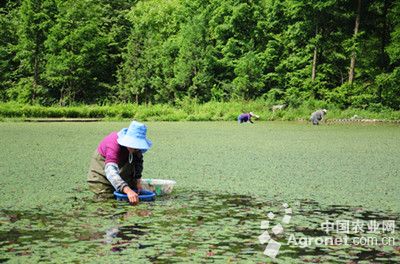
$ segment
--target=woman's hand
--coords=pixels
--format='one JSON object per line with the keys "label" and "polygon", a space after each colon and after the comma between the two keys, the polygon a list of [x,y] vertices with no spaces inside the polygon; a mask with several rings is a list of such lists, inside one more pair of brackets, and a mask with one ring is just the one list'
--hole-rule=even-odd
{"label": "woman's hand", "polygon": [[132,190],[132,189],[127,186],[126,185],[123,189],[123,192],[127,194],[129,202],[134,205],[138,204],[139,202],[139,198],[137,193]]}

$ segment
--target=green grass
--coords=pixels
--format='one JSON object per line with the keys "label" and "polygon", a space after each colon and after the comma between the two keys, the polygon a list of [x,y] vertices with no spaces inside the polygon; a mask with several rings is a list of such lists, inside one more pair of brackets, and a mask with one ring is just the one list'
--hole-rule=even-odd
{"label": "green grass", "polygon": [[283,110],[274,112],[271,111],[271,104],[262,100],[252,101],[210,102],[202,104],[192,100],[184,100],[173,105],[163,104],[151,105],[123,104],[107,106],[89,105],[70,106],[66,107],[54,106],[47,107],[36,105],[28,105],[13,103],[0,103],[0,122],[3,119],[14,119],[21,120],[29,118],[103,118],[107,120],[121,121],[128,119],[135,119],[143,121],[234,121],[240,113],[253,111],[260,116],[260,120],[266,120],[270,121],[277,120],[291,121],[296,120],[308,120],[311,113],[320,108],[327,108],[328,112],[327,119],[348,119],[356,115],[363,119],[400,120],[400,111],[391,110],[384,108],[379,111],[375,109],[374,111],[361,109],[340,109],[334,106],[321,101],[307,101],[298,108],[287,108]]}
{"label": "green grass", "polygon": [[[90,157],[100,140],[111,131],[116,131],[129,125],[129,122],[67,123],[36,123],[2,122],[0,126],[0,183],[1,187],[0,216],[0,241],[7,241],[0,245],[0,255],[12,263],[34,263],[40,261],[97,263],[99,255],[104,263],[111,261],[127,261],[132,258],[147,262],[179,261],[197,262],[207,257],[216,261],[245,261],[260,262],[269,260],[262,253],[265,248],[257,243],[260,223],[269,211],[280,214],[282,201],[294,207],[293,221],[286,232],[300,232],[298,228],[318,230],[315,225],[328,219],[343,220],[374,215],[379,218],[399,220],[400,206],[400,166],[398,160],[400,149],[400,126],[387,124],[371,125],[324,125],[316,126],[294,122],[261,122],[239,125],[235,122],[148,122],[149,136],[155,146],[145,154],[144,177],[172,179],[178,181],[172,197],[135,207],[125,206],[114,201],[93,203],[87,190],[86,177]],[[298,249],[283,247],[278,263],[289,263],[305,254]],[[320,256],[321,262],[330,256],[337,260],[336,250],[344,250],[343,255],[350,257],[350,252],[358,249],[330,249]],[[106,235],[112,228],[119,228],[119,235],[107,243]],[[400,259],[388,253],[384,257],[396,261]],[[121,252],[112,251],[121,246]]]}

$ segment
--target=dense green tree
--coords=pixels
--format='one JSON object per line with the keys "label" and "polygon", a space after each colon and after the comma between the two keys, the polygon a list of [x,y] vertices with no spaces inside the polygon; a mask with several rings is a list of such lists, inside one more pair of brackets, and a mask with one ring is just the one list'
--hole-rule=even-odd
{"label": "dense green tree", "polygon": [[43,84],[42,75],[44,71],[45,57],[46,53],[44,43],[46,41],[48,29],[52,26],[53,18],[55,11],[55,4],[53,0],[23,0],[19,9],[18,21],[16,26],[18,41],[14,48],[16,53],[15,59],[19,64],[17,73],[19,78],[18,84],[11,91],[11,97],[23,102],[37,103],[45,101],[46,93],[46,88]]}
{"label": "dense green tree", "polygon": [[131,11],[128,15],[128,17],[132,24],[131,34],[127,46],[126,52],[123,54],[124,62],[118,74],[120,83],[120,98],[124,101],[141,103],[145,102],[162,101],[166,101],[178,95],[179,90],[174,87],[176,85],[168,79],[173,73],[173,62],[178,53],[178,48],[173,37],[179,29],[181,19],[186,19],[179,16],[179,10],[180,5],[178,0],[170,0],[159,3],[158,1],[149,1],[139,2]]}
{"label": "dense green tree", "polygon": [[103,19],[107,14],[107,10],[104,6],[100,5],[98,1],[86,0],[77,1],[70,0],[58,2],[58,13],[56,17],[55,25],[50,29],[48,37],[45,44],[48,51],[45,77],[52,96],[58,99],[60,104],[67,104],[78,101],[87,102],[93,102],[100,101],[106,92],[107,84],[110,80],[112,75],[108,70],[109,57],[108,50],[109,37],[107,33],[107,25]]}
{"label": "dense green tree", "polygon": [[18,66],[14,59],[15,55],[15,52],[13,48],[18,42],[18,39],[15,31],[17,19],[16,20],[18,10],[14,4],[10,2],[5,2],[0,8],[0,101],[7,101],[9,97],[8,98],[8,93],[9,89],[15,87],[16,77],[16,73]]}
{"label": "dense green tree", "polygon": [[395,109],[400,109],[400,22],[398,19],[400,16],[400,3],[396,2],[391,10],[389,14],[389,20],[393,29],[391,32],[391,40],[390,44],[386,47],[385,51],[387,51],[390,61],[390,63],[388,67],[390,70],[377,76],[377,84],[379,93],[380,101],[383,105],[391,107]]}
{"label": "dense green tree", "polygon": [[133,102],[142,103],[178,103],[188,98],[203,102],[211,100],[251,99],[264,98],[270,103],[285,102],[294,107],[299,106],[309,99],[323,100],[343,108],[350,107],[370,108],[378,110],[387,107],[399,109],[399,40],[400,8],[397,0],[302,0],[169,0],[165,1],[143,0],[22,0],[0,5],[0,67],[0,99],[44,104],[99,103]]}
{"label": "dense green tree", "polygon": [[211,1],[209,29],[210,40],[213,46],[214,64],[213,68],[215,69],[214,84],[227,94],[232,98],[242,98],[249,99],[261,95],[265,86],[266,78],[264,72],[264,60],[263,51],[267,39],[265,25],[264,13],[262,1],[234,1],[223,1],[225,2]]}

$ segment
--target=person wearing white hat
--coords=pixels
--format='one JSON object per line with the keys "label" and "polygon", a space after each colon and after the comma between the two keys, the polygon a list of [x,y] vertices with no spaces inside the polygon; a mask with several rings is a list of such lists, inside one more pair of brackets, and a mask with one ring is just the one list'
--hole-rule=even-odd
{"label": "person wearing white hat", "polygon": [[322,110],[318,110],[312,113],[310,119],[313,125],[318,125],[321,120],[322,120],[325,115],[326,115],[327,111],[326,109],[320,109]]}
{"label": "person wearing white hat", "polygon": [[250,113],[243,113],[238,116],[238,122],[239,124],[243,123],[247,123],[248,122],[252,123],[254,122],[250,119],[253,117],[257,118],[258,120],[259,116],[254,114],[253,112],[248,112]]}
{"label": "person wearing white hat", "polygon": [[93,192],[100,198],[107,198],[112,197],[114,190],[127,194],[129,201],[133,204],[137,204],[139,200],[138,195],[133,189],[140,191],[141,187],[140,179],[141,179],[143,167],[143,154],[152,147],[152,142],[146,138],[147,131],[147,127],[143,124],[136,121],[132,121],[129,127],[125,128],[118,132],[113,132],[108,135],[101,141],[93,155],[91,162],[87,180],[89,185],[89,189]]}

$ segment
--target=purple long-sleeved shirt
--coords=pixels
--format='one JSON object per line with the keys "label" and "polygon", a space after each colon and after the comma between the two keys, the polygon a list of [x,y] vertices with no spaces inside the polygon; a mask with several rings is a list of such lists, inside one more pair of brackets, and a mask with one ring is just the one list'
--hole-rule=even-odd
{"label": "purple long-sleeved shirt", "polygon": [[135,162],[135,177],[140,179],[143,167],[143,161],[141,153],[139,157],[133,157],[133,154],[129,152],[127,148],[122,146],[118,144],[118,132],[112,132],[103,139],[100,143],[97,149],[98,153],[105,158],[105,171],[106,177],[110,182],[115,189],[122,192],[124,187],[128,184],[121,178],[120,173],[120,166],[122,167],[125,163],[130,162],[128,163]]}
{"label": "purple long-sleeved shirt", "polygon": [[249,122],[247,121],[251,122],[251,117],[250,113],[244,113],[240,115],[239,114],[238,120],[240,123],[247,122]]}
{"label": "purple long-sleeved shirt", "polygon": [[128,161],[128,157],[129,153],[126,147],[123,147],[119,145],[117,141],[118,137],[118,136],[117,132],[112,132],[103,139],[100,143],[97,149],[98,153],[105,158],[105,164],[110,163],[114,163],[118,164],[125,163]]}

